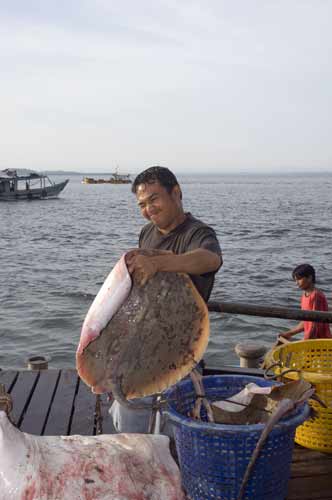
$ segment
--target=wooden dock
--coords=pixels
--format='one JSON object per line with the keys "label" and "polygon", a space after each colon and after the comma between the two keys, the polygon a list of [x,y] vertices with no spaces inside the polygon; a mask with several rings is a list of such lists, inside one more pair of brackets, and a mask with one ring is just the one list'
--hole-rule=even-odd
{"label": "wooden dock", "polygon": [[75,434],[86,435],[94,435],[104,433],[113,433],[114,429],[108,411],[110,403],[106,395],[95,396],[90,390],[79,378],[75,369],[61,370],[51,369],[37,371],[0,371],[0,383],[4,384],[13,401],[13,408],[11,415],[14,422],[21,431],[37,435],[71,435]]}
{"label": "wooden dock", "polygon": [[[11,415],[17,426],[24,432],[39,435],[94,435],[102,433],[113,433],[114,429],[108,411],[110,403],[105,395],[97,396],[93,394],[78,377],[76,370],[62,370],[51,369],[38,371],[0,371],[0,383],[4,384],[13,401],[13,409]],[[296,445],[294,450],[292,467],[287,500],[332,500],[332,455],[315,452]]]}

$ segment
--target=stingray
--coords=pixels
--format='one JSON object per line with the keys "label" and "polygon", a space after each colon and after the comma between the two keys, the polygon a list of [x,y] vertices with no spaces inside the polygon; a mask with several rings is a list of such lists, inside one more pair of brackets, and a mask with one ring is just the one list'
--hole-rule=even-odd
{"label": "stingray", "polygon": [[[177,382],[190,373],[203,356],[207,346],[209,334],[209,324],[208,311],[205,303],[188,275],[182,273],[158,272],[144,284],[137,271],[130,275],[127,268],[125,253],[110,273],[91,306],[84,321],[76,357],[77,370],[82,380],[96,393],[112,393],[115,399],[125,404],[132,399],[159,393]],[[155,255],[160,252],[138,250],[145,255]]]}
{"label": "stingray", "polygon": [[180,472],[169,450],[169,438],[165,436],[134,434],[126,434],[90,436],[73,435],[69,436],[36,436],[22,432],[11,424],[6,414],[0,407],[0,500],[93,500],[107,500],[111,499],[134,500],[184,500]]}

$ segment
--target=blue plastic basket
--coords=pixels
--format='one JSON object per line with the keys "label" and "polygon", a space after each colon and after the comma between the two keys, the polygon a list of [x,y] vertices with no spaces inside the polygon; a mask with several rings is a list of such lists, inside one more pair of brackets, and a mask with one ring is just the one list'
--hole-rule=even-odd
{"label": "blue plastic basket", "polygon": [[[227,425],[196,421],[187,417],[195,402],[195,392],[191,380],[186,379],[164,393],[169,404],[166,414],[172,423],[181,472],[183,485],[191,500],[236,500],[246,468],[265,424],[245,425]],[[309,405],[303,405],[288,417],[281,420],[272,430],[257,461],[246,488],[244,499],[257,500],[284,500],[287,492],[295,430],[309,415]],[[273,382],[252,376],[223,375],[203,377],[204,388],[209,402],[228,398],[242,390],[248,383],[253,382],[261,386],[270,386]],[[202,418],[206,420],[206,415],[203,411]]]}

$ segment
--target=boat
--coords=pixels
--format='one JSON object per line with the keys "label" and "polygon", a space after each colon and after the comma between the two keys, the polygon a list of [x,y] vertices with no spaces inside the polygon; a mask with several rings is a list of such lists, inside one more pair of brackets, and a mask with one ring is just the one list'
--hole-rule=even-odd
{"label": "boat", "polygon": [[20,175],[13,169],[7,169],[0,171],[0,201],[6,201],[27,200],[52,198],[57,197],[59,193],[63,190],[68,183],[69,179],[59,183],[52,182],[47,175],[35,172],[30,172]]}
{"label": "boat", "polygon": [[116,172],[114,173],[113,173],[111,178],[108,181],[108,183],[115,184],[128,184],[132,182],[130,178],[130,174],[119,174]]}
{"label": "boat", "polygon": [[91,177],[84,176],[82,182],[84,184],[129,184],[132,182],[130,178],[130,174],[120,174],[119,175],[117,171],[114,173],[110,175],[112,176],[108,179],[100,178],[96,179]]}

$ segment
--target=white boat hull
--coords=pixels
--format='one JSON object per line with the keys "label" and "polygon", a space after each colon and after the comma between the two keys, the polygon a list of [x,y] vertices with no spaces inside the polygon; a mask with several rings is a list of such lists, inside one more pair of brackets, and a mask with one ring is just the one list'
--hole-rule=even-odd
{"label": "white boat hull", "polygon": [[19,190],[12,192],[0,192],[0,201],[16,201],[23,200],[44,199],[53,198],[57,197],[62,190],[63,190],[69,181],[68,179],[63,182],[41,188],[32,188],[28,190]]}

